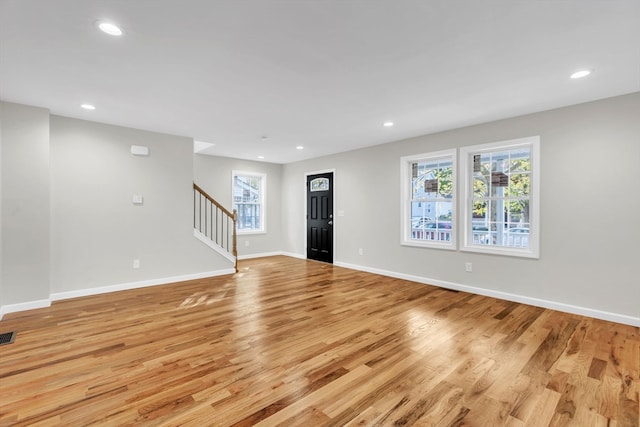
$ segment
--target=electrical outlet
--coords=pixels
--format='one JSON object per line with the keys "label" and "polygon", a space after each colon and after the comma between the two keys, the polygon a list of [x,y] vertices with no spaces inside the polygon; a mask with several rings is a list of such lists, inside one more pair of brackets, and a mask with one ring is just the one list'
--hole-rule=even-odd
{"label": "electrical outlet", "polygon": [[467,272],[471,272],[473,271],[472,264],[471,262],[467,262],[466,264],[465,262],[465,271]]}
{"label": "electrical outlet", "polygon": [[363,248],[359,248],[358,251],[359,255],[363,255]]}
{"label": "electrical outlet", "polygon": [[140,267],[140,260],[138,259],[134,259],[133,262],[133,268],[135,269],[139,269]]}
{"label": "electrical outlet", "polygon": [[250,246],[250,242],[251,241],[247,240],[245,242],[245,247],[249,247]]}

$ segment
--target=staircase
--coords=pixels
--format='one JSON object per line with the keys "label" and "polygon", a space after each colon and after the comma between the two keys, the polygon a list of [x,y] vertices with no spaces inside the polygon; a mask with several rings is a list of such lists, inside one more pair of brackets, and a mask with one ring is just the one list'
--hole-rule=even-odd
{"label": "staircase", "polygon": [[237,211],[230,212],[198,186],[194,182],[193,186],[194,196],[194,236],[226,258],[234,264],[235,271],[238,272],[237,240],[236,231]]}

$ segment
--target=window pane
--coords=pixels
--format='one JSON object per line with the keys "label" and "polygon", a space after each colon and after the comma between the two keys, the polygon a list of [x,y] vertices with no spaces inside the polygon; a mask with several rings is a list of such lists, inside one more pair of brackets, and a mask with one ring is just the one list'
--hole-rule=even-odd
{"label": "window pane", "polygon": [[503,205],[503,200],[499,200],[493,199],[489,201],[489,210],[488,215],[489,219],[492,223],[496,223],[497,222],[502,221],[501,216],[501,210],[499,205]]}
{"label": "window pane", "polygon": [[487,216],[487,202],[484,200],[473,200],[472,216],[474,223],[482,219],[484,224]]}
{"label": "window pane", "polygon": [[525,147],[517,150],[512,150],[510,154],[509,169],[510,172],[527,172],[531,171],[530,156],[531,151],[529,147]]}
{"label": "window pane", "polygon": [[509,223],[514,224],[518,226],[529,223],[529,200],[513,200],[509,202]]}
{"label": "window pane", "polygon": [[439,167],[436,174],[437,175],[438,183],[439,197],[447,199],[451,199],[453,195],[452,193],[453,189],[453,170],[451,162],[440,162]]}
{"label": "window pane", "polygon": [[491,189],[490,194],[493,197],[503,197],[505,194],[505,188],[508,187],[508,176],[502,172],[492,172],[491,176],[491,180],[489,184]]}
{"label": "window pane", "polygon": [[426,221],[432,221],[435,213],[435,202],[430,203],[425,201],[421,201],[417,202],[411,202],[411,213],[412,223],[422,218]]}
{"label": "window pane", "polygon": [[481,156],[481,169],[477,172],[481,172],[483,175],[488,176],[492,170],[492,167],[491,154],[485,154],[487,153],[479,155]]}
{"label": "window pane", "polygon": [[[531,224],[537,225],[537,219],[532,220],[530,213],[532,202],[538,198],[538,189],[533,187],[535,173],[532,155],[535,151],[537,159],[539,148],[539,136],[515,140],[461,148],[464,158],[466,197],[471,197],[471,201],[465,205],[465,249],[474,250],[479,246],[484,247],[477,252],[537,257],[538,253],[538,231],[535,230],[535,239],[530,239]],[[505,251],[506,248],[518,249],[513,251]],[[536,208],[536,216],[540,209]]]}
{"label": "window pane", "polygon": [[449,150],[445,152],[434,153],[432,158],[427,154],[423,157],[413,156],[402,159],[403,178],[407,180],[402,186],[407,193],[408,202],[403,209],[403,243],[408,244],[416,244],[420,246],[432,246],[443,247],[442,243],[447,243],[448,248],[453,248],[454,240],[453,232],[454,216],[454,208],[455,150]]}
{"label": "window pane", "polygon": [[443,222],[447,222],[451,225],[452,219],[452,202],[448,201],[440,201],[436,203],[436,221],[441,223]]}
{"label": "window pane", "polygon": [[473,198],[483,198],[488,194],[489,182],[486,176],[480,173],[474,174],[473,189]]}
{"label": "window pane", "polygon": [[503,245],[510,247],[527,248],[529,244],[529,227],[513,227],[507,229],[505,233],[504,238]]}
{"label": "window pane", "polygon": [[419,198],[418,194],[422,194],[424,187],[424,179],[420,171],[420,165],[417,163],[412,163],[412,178],[411,199],[415,199]]}
{"label": "window pane", "polygon": [[520,197],[524,196],[528,198],[530,189],[530,174],[513,174],[510,176],[508,192],[505,194],[509,196]]}
{"label": "window pane", "polygon": [[439,159],[438,160],[420,161],[412,164],[413,173],[412,180],[412,200],[418,200],[444,198],[452,198],[453,182],[453,169],[451,160]]}
{"label": "window pane", "polygon": [[255,229],[260,229],[260,205],[245,203],[236,204],[236,208],[238,216],[238,221],[237,225],[239,230],[248,229],[250,230]]}
{"label": "window pane", "polygon": [[238,230],[251,231],[264,231],[264,220],[262,213],[264,175],[234,174],[233,184],[234,183],[233,189],[234,209],[236,209],[238,217],[237,226]]}

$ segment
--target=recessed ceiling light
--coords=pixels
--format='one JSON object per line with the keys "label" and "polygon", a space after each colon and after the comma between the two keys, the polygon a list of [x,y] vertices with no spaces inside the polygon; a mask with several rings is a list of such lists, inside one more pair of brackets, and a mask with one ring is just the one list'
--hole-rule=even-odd
{"label": "recessed ceiling light", "polygon": [[297,146],[296,148],[297,150],[301,150],[305,148],[302,146]]}
{"label": "recessed ceiling light", "polygon": [[119,36],[123,34],[122,30],[117,26],[114,24],[107,22],[103,22],[99,23],[98,28],[105,33],[114,36]]}
{"label": "recessed ceiling light", "polygon": [[581,70],[571,74],[570,78],[575,79],[585,77],[591,74],[591,70]]}
{"label": "recessed ceiling light", "polygon": [[386,127],[390,127],[394,126],[394,123],[389,121],[382,124],[384,125],[382,126]]}
{"label": "recessed ceiling light", "polygon": [[260,159],[264,159],[264,156],[261,155],[256,158]]}
{"label": "recessed ceiling light", "polygon": [[83,104],[82,103],[81,108],[88,110],[94,110],[97,108],[93,105],[89,104]]}

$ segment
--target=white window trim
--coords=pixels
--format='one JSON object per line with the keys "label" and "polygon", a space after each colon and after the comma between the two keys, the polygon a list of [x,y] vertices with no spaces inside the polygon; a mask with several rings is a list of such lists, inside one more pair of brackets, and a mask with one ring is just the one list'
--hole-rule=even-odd
{"label": "white window trim", "polygon": [[[462,209],[463,235],[461,251],[531,258],[539,259],[540,221],[540,136],[529,137],[471,146],[460,148],[461,176],[463,183],[463,204]],[[474,244],[471,238],[472,230],[472,214],[471,210],[473,194],[472,171],[473,161],[470,157],[474,154],[499,150],[508,150],[523,146],[531,146],[530,210],[529,212],[530,218],[529,248],[513,248],[501,246],[489,246]]]}
{"label": "white window trim", "polygon": [[[401,157],[400,161],[401,177],[401,245],[406,246],[453,250],[457,250],[457,223],[458,223],[456,211],[457,201],[457,151],[454,149],[439,151]],[[410,164],[419,160],[428,160],[441,158],[449,156],[452,160],[452,218],[451,241],[423,241],[411,239],[411,176],[412,172]]]}
{"label": "white window trim", "polygon": [[267,181],[267,175],[263,173],[233,170],[232,169],[231,190],[231,205],[234,210],[236,204],[234,200],[235,180],[235,176],[249,176],[260,177],[262,181],[262,185],[260,197],[261,213],[261,226],[259,230],[249,230],[236,228],[237,234],[240,235],[266,234],[267,230],[266,223],[267,225],[267,207],[266,203]]}

